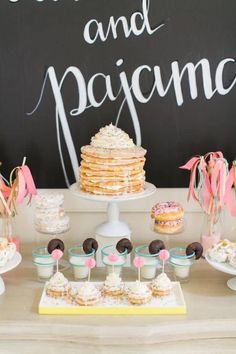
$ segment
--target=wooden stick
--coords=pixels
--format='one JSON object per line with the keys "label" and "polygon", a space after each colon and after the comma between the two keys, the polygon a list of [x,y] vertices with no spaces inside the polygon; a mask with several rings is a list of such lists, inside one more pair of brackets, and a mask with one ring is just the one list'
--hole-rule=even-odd
{"label": "wooden stick", "polygon": [[26,161],[27,158],[25,156],[23,159],[22,165],[25,165]]}
{"label": "wooden stick", "polygon": [[12,214],[10,208],[9,208],[7,203],[6,202],[6,201],[0,189],[0,198],[9,216],[13,215]]}

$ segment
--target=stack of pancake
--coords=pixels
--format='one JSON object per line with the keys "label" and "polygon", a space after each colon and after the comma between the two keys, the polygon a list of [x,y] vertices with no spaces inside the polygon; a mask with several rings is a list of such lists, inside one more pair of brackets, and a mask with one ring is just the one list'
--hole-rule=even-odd
{"label": "stack of pancake", "polygon": [[81,157],[82,159],[80,169],[80,188],[84,191],[90,193],[104,195],[120,195],[128,193],[137,193],[142,191],[144,187],[145,175],[144,167],[146,150],[141,147],[136,147],[130,137],[120,129],[112,125],[101,128],[101,129],[91,140],[90,145],[84,146],[81,149]]}

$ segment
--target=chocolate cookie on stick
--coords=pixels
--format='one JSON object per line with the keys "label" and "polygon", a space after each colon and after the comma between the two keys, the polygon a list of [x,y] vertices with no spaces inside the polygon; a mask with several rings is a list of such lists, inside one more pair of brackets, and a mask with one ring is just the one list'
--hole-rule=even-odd
{"label": "chocolate cookie on stick", "polygon": [[186,255],[188,256],[194,253],[195,253],[195,259],[197,260],[201,257],[203,253],[203,249],[202,245],[198,242],[194,242],[190,244],[189,244],[186,249]]}
{"label": "chocolate cookie on stick", "polygon": [[47,248],[49,254],[53,254],[52,253],[55,249],[59,249],[60,251],[64,252],[65,246],[64,247],[64,242],[62,240],[58,239],[53,239],[49,241]]}
{"label": "chocolate cookie on stick", "polygon": [[89,254],[93,252],[94,250],[95,254],[98,248],[98,242],[93,238],[86,238],[88,239],[84,240],[83,245],[83,249],[86,254]]}
{"label": "chocolate cookie on stick", "polygon": [[132,251],[133,247],[132,243],[131,242],[128,238],[124,238],[122,239],[116,244],[116,248],[119,253],[122,253],[126,251],[124,250],[127,250],[127,254],[128,254]]}

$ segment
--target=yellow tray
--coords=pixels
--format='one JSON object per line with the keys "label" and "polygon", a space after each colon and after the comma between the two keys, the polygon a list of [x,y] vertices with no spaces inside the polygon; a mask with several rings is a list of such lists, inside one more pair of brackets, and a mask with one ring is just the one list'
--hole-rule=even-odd
{"label": "yellow tray", "polygon": [[[44,290],[39,304],[38,311],[39,314],[66,315],[106,315],[161,315],[186,314],[187,311],[185,302],[181,287],[179,282],[172,282],[173,286],[170,295],[159,298],[153,297],[151,301],[147,304],[141,305],[133,305],[129,304],[125,296],[120,299],[116,299],[105,297],[95,306],[83,306],[71,304],[67,304],[63,299],[54,299],[47,296],[44,288]],[[81,286],[83,282],[71,282],[72,286]],[[101,288],[103,283],[101,282],[94,282],[94,285]],[[128,281],[124,286],[128,287],[133,283]]]}

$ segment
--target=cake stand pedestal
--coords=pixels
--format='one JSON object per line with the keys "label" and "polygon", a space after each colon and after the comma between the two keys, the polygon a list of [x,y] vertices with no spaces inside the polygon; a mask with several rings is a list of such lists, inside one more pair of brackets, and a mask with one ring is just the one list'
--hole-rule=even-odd
{"label": "cake stand pedestal", "polygon": [[[212,260],[208,254],[206,254],[205,257],[206,261],[214,268],[217,270],[230,275],[234,275],[236,276],[236,268],[232,267],[230,264],[224,263],[220,263]],[[233,277],[234,278],[230,278],[227,282],[227,286],[232,290],[236,291],[236,277]]]}
{"label": "cake stand pedestal", "polygon": [[[73,184],[70,188],[71,192],[75,195],[84,199],[92,201],[98,201],[107,203],[107,221],[97,226],[95,233],[100,249],[106,244],[116,244],[120,239],[125,237],[130,239],[131,235],[131,231],[129,227],[126,223],[121,221],[119,218],[120,213],[119,208],[119,203],[124,201],[128,201],[142,199],[152,195],[156,191],[156,187],[152,184],[146,182],[143,191],[139,193],[129,194],[118,196],[111,196],[95,195],[84,192],[80,190],[78,183]],[[103,266],[101,258],[100,252],[97,252],[97,266]]]}
{"label": "cake stand pedestal", "polygon": [[[22,258],[20,254],[21,253],[16,252],[16,253],[13,258],[8,262],[7,263],[5,266],[1,267],[0,268],[0,275],[10,271],[11,270],[17,267],[21,262]],[[5,285],[3,280],[1,276],[0,277],[0,295],[2,295],[5,291]]]}
{"label": "cake stand pedestal", "polygon": [[[161,233],[155,230],[155,220],[154,222],[152,221],[151,225],[151,229],[154,233],[158,235],[158,239],[162,240],[164,243],[167,250],[168,250],[171,248],[170,243],[170,238],[174,238],[175,236],[183,233],[184,231],[185,225],[178,231],[174,233]],[[166,261],[165,268],[165,272],[171,274],[171,277],[173,274],[173,268],[168,261],[167,263]],[[161,263],[159,266],[160,270],[162,267]]]}

